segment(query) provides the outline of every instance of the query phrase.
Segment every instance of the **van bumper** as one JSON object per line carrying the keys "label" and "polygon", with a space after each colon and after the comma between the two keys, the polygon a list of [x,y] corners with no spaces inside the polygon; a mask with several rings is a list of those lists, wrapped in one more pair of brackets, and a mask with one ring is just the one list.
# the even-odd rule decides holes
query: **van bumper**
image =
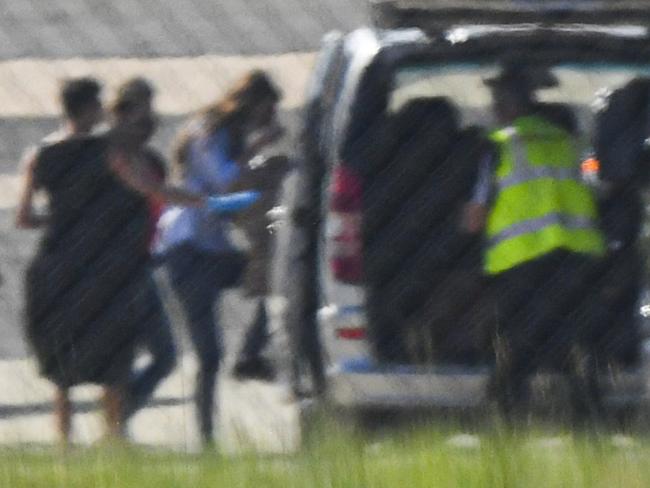
{"label": "van bumper", "polygon": [[[396,408],[474,408],[487,406],[490,401],[489,384],[491,373],[490,368],[422,368],[407,366],[377,367],[364,360],[350,360],[329,371],[329,400],[334,406],[347,409]],[[647,390],[647,374],[642,370],[612,375],[603,375],[600,380],[604,390],[605,407],[612,408],[644,405],[648,403]],[[532,397],[535,404],[555,403],[559,397],[567,393],[568,385],[560,375],[540,374],[532,379]]]}

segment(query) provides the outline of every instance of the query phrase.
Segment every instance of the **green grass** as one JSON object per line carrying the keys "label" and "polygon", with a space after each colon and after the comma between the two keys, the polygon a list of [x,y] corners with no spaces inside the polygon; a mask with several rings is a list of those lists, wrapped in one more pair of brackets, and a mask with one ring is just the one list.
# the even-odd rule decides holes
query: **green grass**
{"label": "green grass", "polygon": [[534,432],[516,435],[495,431],[478,434],[479,444],[471,437],[467,443],[449,441],[455,434],[447,428],[429,428],[371,439],[327,425],[303,451],[294,455],[276,456],[251,454],[234,457],[214,454],[190,455],[123,447],[76,449],[64,455],[51,450],[10,449],[0,450],[0,487],[95,488],[232,487],[270,488],[353,487],[394,487],[398,488],[439,487],[650,487],[650,440],[636,439],[632,445],[616,446],[611,435],[595,436]]}

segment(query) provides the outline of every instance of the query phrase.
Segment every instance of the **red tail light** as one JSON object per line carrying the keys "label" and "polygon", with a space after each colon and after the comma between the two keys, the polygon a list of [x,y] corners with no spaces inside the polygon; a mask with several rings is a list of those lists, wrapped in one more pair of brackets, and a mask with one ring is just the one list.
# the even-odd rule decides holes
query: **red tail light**
{"label": "red tail light", "polygon": [[366,333],[366,329],[361,327],[351,327],[349,328],[340,328],[336,330],[336,338],[344,340],[362,340],[366,339],[367,334]]}
{"label": "red tail light", "polygon": [[362,180],[352,169],[343,165],[339,165],[334,169],[331,189],[330,212],[329,218],[332,225],[332,231],[330,236],[332,252],[330,258],[330,264],[333,275],[336,280],[347,283],[358,283],[362,277],[362,238],[361,229],[362,207]]}

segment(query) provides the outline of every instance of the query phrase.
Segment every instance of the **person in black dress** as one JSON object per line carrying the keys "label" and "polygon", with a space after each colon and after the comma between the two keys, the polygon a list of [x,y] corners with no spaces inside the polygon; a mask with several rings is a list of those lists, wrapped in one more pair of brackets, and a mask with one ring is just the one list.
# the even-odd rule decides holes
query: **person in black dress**
{"label": "person in black dress", "polygon": [[137,161],[140,151],[155,129],[155,121],[149,100],[140,103],[134,98],[113,121],[109,132],[100,136],[82,135],[41,147],[28,173],[23,193],[31,196],[36,189],[44,190],[49,200],[49,215],[40,217],[33,214],[31,197],[21,199],[19,226],[24,221],[43,225],[45,231],[36,254],[26,273],[26,337],[35,354],[41,374],[56,385],[59,399],[57,413],[62,440],[67,443],[70,427],[69,388],[82,383],[92,383],[104,386],[104,404],[109,436],[122,436],[127,384],[131,372],[135,348],[141,335],[150,329],[151,323],[165,319],[152,277],[149,249],[150,225],[149,198],[154,197],[184,205],[205,205],[206,197],[167,187],[147,175]]}
{"label": "person in black dress", "polygon": [[[59,130],[45,137],[38,146],[30,148],[23,161],[24,177],[23,189],[16,215],[16,227],[24,229],[35,229],[47,224],[48,216],[34,212],[32,203],[35,193],[39,188],[40,182],[35,182],[36,167],[42,152],[46,147],[61,141],[87,136],[101,120],[103,113],[101,99],[101,85],[96,79],[89,77],[67,79],[63,84],[59,95],[64,114],[63,121]],[[72,409],[68,394],[68,388],[57,388],[55,399],[55,407],[58,429],[62,438],[67,439],[70,430]]]}

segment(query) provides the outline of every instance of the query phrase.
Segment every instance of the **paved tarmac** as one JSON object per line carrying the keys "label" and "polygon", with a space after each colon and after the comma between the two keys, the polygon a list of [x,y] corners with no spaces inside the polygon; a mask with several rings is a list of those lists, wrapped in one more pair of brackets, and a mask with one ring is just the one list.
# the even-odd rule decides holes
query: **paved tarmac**
{"label": "paved tarmac", "polygon": [[[284,389],[276,385],[253,381],[239,383],[223,375],[219,385],[218,413],[215,412],[217,437],[224,452],[233,452],[253,449],[268,452],[288,452],[297,449],[300,443],[299,418],[299,405],[290,401]],[[0,402],[0,445],[55,445],[57,441],[51,410],[50,398],[52,391],[50,384],[36,376],[33,363],[27,359],[0,361],[0,387],[3,393]],[[130,441],[139,445],[196,453],[201,448],[195,423],[191,399],[195,362],[190,354],[182,358],[176,371],[160,387],[153,402],[132,419],[128,429]],[[104,425],[98,402],[100,391],[98,387],[84,386],[73,390],[74,409],[72,442],[76,445],[89,445],[103,441]]]}
{"label": "paved tarmac", "polygon": [[[289,127],[294,129],[306,80],[322,35],[332,29],[349,30],[366,22],[366,10],[362,0],[271,0],[259,2],[235,0],[62,0],[1,0],[0,13],[0,273],[4,279],[0,296],[0,444],[52,444],[55,439],[50,404],[51,386],[38,377],[21,334],[22,274],[37,241],[38,233],[14,230],[12,222],[19,184],[19,161],[24,149],[57,127],[56,89],[61,78],[92,73],[104,81],[109,95],[118,82],[137,74],[150,78],[158,88],[157,106],[163,120],[154,144],[165,152],[179,123],[186,114],[217,98],[234,79],[252,67],[268,69],[284,90],[282,116]],[[244,445],[275,451],[296,448],[298,441],[298,405],[287,401],[286,389],[281,382],[273,385],[256,382],[236,383],[225,374],[220,378],[219,401],[219,436],[227,450]],[[133,418],[130,430],[134,442],[191,451],[199,448],[191,401],[195,363],[191,354],[183,345],[183,358],[173,375],[160,388],[152,405]],[[102,422],[96,408],[97,388],[83,386],[73,392],[78,412],[74,422],[74,441],[85,445],[97,441],[102,436]],[[242,328],[249,319],[252,306],[234,292],[225,297],[222,305],[228,352],[236,351]],[[286,357],[285,338],[277,331],[271,353],[282,367],[281,358]],[[183,328],[172,299],[168,301],[179,339],[183,343]],[[284,149],[291,150],[293,143],[289,138]]]}
{"label": "paved tarmac", "polygon": [[310,51],[318,48],[321,36],[330,30],[337,29],[346,31],[365,23],[367,16],[364,0],[113,0],[1,0],[0,5],[0,60],[30,57],[54,59],[77,57],[137,57],[192,56],[211,54],[258,55]]}

